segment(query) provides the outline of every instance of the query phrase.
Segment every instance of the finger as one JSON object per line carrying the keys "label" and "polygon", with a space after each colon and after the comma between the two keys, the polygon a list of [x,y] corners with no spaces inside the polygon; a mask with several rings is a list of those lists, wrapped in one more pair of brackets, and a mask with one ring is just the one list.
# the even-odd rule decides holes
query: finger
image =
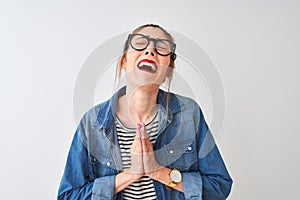
{"label": "finger", "polygon": [[149,138],[146,140],[145,141],[148,149],[151,153],[153,150],[153,145]]}
{"label": "finger", "polygon": [[140,133],[141,125],[140,124],[136,124],[136,134],[135,139],[140,139],[141,137],[141,131]]}
{"label": "finger", "polygon": [[142,145],[139,143],[135,143],[137,144],[133,144],[131,147],[131,152],[129,153],[134,154],[141,154],[142,152]]}
{"label": "finger", "polygon": [[138,124],[135,126],[137,127],[136,130],[136,135],[131,145],[131,153],[135,154],[138,153],[142,153],[142,146],[140,138],[140,130],[139,132],[140,125]]}
{"label": "finger", "polygon": [[142,141],[142,145],[143,153],[144,153],[148,152],[148,148],[144,139],[142,139],[141,143]]}
{"label": "finger", "polygon": [[151,141],[148,139],[144,139],[146,140],[141,140],[142,144],[143,151],[144,153],[148,153],[153,152],[153,147]]}
{"label": "finger", "polygon": [[141,137],[141,139],[148,139],[149,137],[149,136],[146,129],[144,122],[142,122],[142,125],[140,129]]}

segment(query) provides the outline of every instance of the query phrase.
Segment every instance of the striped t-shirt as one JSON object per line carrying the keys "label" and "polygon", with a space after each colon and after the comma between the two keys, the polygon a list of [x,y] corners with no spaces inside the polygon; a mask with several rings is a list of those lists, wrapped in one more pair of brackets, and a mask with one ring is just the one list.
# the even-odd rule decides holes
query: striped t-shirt
{"label": "striped t-shirt", "polygon": [[[152,200],[157,199],[153,183],[153,180],[146,176],[144,176],[137,181],[133,183],[123,190],[123,200]],[[136,128],[128,128],[124,126],[118,118],[116,118],[116,124],[118,139],[120,147],[121,154],[123,165],[123,170],[128,169],[131,165],[131,160],[130,147],[134,140],[136,133]],[[156,113],[155,117],[149,123],[145,125],[145,127],[149,136],[150,141],[154,144],[156,140],[158,129],[158,114]]]}

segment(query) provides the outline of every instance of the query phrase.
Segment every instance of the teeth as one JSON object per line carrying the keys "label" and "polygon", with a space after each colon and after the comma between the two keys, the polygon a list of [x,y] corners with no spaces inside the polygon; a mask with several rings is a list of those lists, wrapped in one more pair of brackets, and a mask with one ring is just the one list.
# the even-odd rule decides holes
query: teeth
{"label": "teeth", "polygon": [[142,62],[139,64],[139,68],[140,67],[144,65],[150,66],[152,70],[153,71],[157,70],[156,69],[154,64],[146,62]]}

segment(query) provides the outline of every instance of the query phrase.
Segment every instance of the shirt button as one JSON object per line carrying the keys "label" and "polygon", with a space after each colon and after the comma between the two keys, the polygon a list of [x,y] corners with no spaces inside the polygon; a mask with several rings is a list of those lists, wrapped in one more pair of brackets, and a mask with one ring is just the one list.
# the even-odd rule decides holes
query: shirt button
{"label": "shirt button", "polygon": [[96,162],[98,160],[95,158],[93,158],[93,161]]}
{"label": "shirt button", "polygon": [[188,150],[191,151],[192,149],[192,147],[188,147]]}
{"label": "shirt button", "polygon": [[107,162],[106,165],[109,166],[112,164],[109,162]]}
{"label": "shirt button", "polygon": [[170,150],[169,153],[172,154],[174,153],[173,150]]}

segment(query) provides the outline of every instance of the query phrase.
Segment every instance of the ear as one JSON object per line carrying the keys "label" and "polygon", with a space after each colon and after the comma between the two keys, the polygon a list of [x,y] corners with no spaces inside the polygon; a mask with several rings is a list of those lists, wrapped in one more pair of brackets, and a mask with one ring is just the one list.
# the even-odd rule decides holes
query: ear
{"label": "ear", "polygon": [[177,57],[177,54],[173,53],[171,54],[171,58],[174,62]]}

